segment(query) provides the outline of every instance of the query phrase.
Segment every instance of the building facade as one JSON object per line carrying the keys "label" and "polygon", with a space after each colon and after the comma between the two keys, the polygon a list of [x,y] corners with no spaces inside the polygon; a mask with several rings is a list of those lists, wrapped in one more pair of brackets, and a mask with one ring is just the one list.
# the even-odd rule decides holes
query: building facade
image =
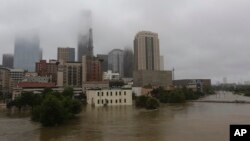
{"label": "building facade", "polygon": [[10,79],[11,81],[10,76],[11,78],[10,73],[10,69],[2,67],[0,69],[0,92],[2,93],[6,93],[10,92],[10,88],[11,84]]}
{"label": "building facade", "polygon": [[12,69],[14,64],[14,56],[11,54],[3,54],[2,63],[3,67],[10,68]]}
{"label": "building facade", "polygon": [[120,79],[120,74],[118,73],[114,73],[110,70],[108,70],[108,71],[103,73],[103,80],[120,80],[121,78]]}
{"label": "building facade", "polygon": [[20,82],[23,80],[24,76],[24,70],[22,69],[10,69],[11,79],[15,81]]}
{"label": "building facade", "polygon": [[145,70],[142,70],[138,71],[134,71],[133,74],[134,78],[133,83],[133,87],[153,87],[151,88],[164,87],[166,89],[170,89],[170,88],[172,84],[172,71],[157,71]]}
{"label": "building facade", "polygon": [[111,106],[128,105],[132,105],[132,90],[130,89],[101,89],[97,90],[88,90],[86,91],[87,101],[88,104],[98,107],[103,106]]}
{"label": "building facade", "polygon": [[103,76],[101,68],[102,59],[101,61],[99,58],[95,57],[87,57],[86,55],[86,61],[83,62],[86,62],[86,81],[102,81],[102,76]]}
{"label": "building facade", "polygon": [[101,61],[102,59],[102,63],[101,66],[102,72],[104,72],[108,71],[108,55],[102,54],[97,54],[97,59],[98,57]]}
{"label": "building facade", "polygon": [[159,34],[148,31],[142,31],[136,34],[134,41],[134,64],[135,70],[160,70],[160,59],[159,40],[158,35]]}
{"label": "building facade", "polygon": [[63,85],[65,86],[78,87],[82,87],[82,63],[80,62],[67,62],[67,64],[66,62],[64,66],[63,79]]}
{"label": "building facade", "polygon": [[57,60],[61,62],[62,61],[67,62],[71,62],[75,61],[75,48],[71,48],[67,47],[65,48],[59,47],[57,51]]}
{"label": "building facade", "polygon": [[40,62],[36,62],[36,68],[35,70],[39,77],[40,76],[46,77],[50,78],[49,82],[51,82],[56,83],[57,79],[57,73],[59,62],[55,60],[51,60],[48,62],[45,60],[40,60]]}
{"label": "building facade", "polygon": [[87,91],[85,90],[98,89],[108,89],[109,87],[109,81],[93,81],[91,82],[84,82],[82,86],[82,90],[85,92]]}
{"label": "building facade", "polygon": [[42,59],[42,53],[40,47],[40,43],[39,38],[37,34],[25,34],[27,35],[18,36],[15,38],[15,42],[14,57],[14,68],[22,69],[32,72],[36,71],[35,70],[35,63]]}
{"label": "building facade", "polygon": [[123,70],[124,72],[123,66],[124,68],[124,64],[123,59],[124,59],[123,54],[123,50],[117,49],[113,49],[110,53],[109,51],[108,58],[108,69],[115,73],[119,73],[122,78],[124,73]]}
{"label": "building facade", "polygon": [[27,77],[27,76],[23,78],[22,82],[31,82],[46,83],[53,83],[50,81],[50,77],[42,76],[31,76]]}
{"label": "building facade", "polygon": [[21,82],[22,80],[23,82],[24,76],[24,70],[20,69],[10,69],[10,73],[11,83],[11,90],[17,86],[17,83]]}
{"label": "building facade", "polygon": [[123,77],[127,78],[131,78],[133,77],[134,63],[134,54],[132,49],[128,47],[127,47],[124,49],[123,58],[124,56],[123,61],[123,67],[124,71],[123,69],[124,74]]}

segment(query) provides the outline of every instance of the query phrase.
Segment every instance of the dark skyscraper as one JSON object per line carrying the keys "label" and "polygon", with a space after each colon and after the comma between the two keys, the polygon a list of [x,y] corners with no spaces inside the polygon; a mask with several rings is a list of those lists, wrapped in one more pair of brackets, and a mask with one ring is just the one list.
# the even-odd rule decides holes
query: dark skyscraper
{"label": "dark skyscraper", "polygon": [[2,63],[3,67],[12,68],[13,68],[14,58],[15,57],[11,54],[3,54]]}
{"label": "dark skyscraper", "polygon": [[27,70],[31,72],[34,72],[35,70],[35,63],[41,60],[42,59],[42,55],[40,47],[39,48],[40,44],[39,38],[37,34],[25,34],[21,35],[20,37],[20,35],[15,38],[15,42],[14,57],[14,68],[17,68]]}
{"label": "dark skyscraper", "polygon": [[108,55],[102,54],[97,54],[97,57],[102,60],[101,68],[103,72],[107,72],[108,70]]}
{"label": "dark skyscraper", "polygon": [[123,70],[124,74],[124,77],[128,78],[132,78],[133,77],[133,73],[134,59],[134,54],[132,49],[130,48],[128,48],[126,47],[123,52],[123,62],[124,68],[123,66],[124,72]]}
{"label": "dark skyscraper", "polygon": [[78,41],[78,61],[82,61],[82,56],[93,57],[93,40],[92,29],[90,28],[88,33],[84,35],[82,34],[83,33],[79,34]]}

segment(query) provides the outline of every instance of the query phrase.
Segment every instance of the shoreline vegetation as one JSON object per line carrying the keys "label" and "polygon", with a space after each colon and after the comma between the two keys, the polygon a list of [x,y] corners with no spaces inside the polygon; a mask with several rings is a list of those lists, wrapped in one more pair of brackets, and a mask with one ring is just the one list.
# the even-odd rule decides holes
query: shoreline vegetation
{"label": "shoreline vegetation", "polygon": [[217,86],[216,85],[215,90],[221,90],[233,92],[235,94],[241,95],[245,96],[250,97],[250,85],[219,85],[221,86]]}
{"label": "shoreline vegetation", "polygon": [[82,104],[79,100],[73,99],[73,89],[69,87],[66,87],[62,93],[54,91],[51,89],[46,88],[41,94],[35,94],[31,92],[27,92],[23,93],[18,97],[7,105],[8,108],[16,107],[20,111],[22,111],[22,109],[30,109],[31,115],[31,119],[32,121],[41,123],[44,126],[49,126],[47,127],[55,126],[59,125],[66,121],[71,119],[81,112],[82,108]]}
{"label": "shoreline vegetation", "polygon": [[180,88],[170,91],[165,90],[161,87],[157,88],[152,90],[150,94],[141,96],[135,97],[135,103],[136,107],[143,108],[150,110],[158,109],[160,107],[160,103],[165,103],[163,104],[170,103],[170,104],[177,103],[184,103],[191,100],[196,100],[206,95],[214,94],[214,92],[212,88],[206,88],[204,92],[195,92],[191,89],[186,88],[186,87],[179,89]]}
{"label": "shoreline vegetation", "polygon": [[[28,109],[31,115],[31,119],[32,121],[41,123],[41,125],[47,127],[56,126],[61,124],[73,118],[82,111],[82,107],[83,103],[82,103],[77,99],[73,99],[73,88],[67,87],[61,93],[48,88],[45,88],[41,94],[37,94],[32,92],[24,92],[18,97],[14,100],[8,103],[7,107],[10,109],[16,107],[20,112]],[[192,89],[184,88],[168,91],[161,87],[153,89],[150,94],[142,96],[134,97],[135,103],[136,108],[144,108],[148,110],[155,110],[159,108],[162,103],[174,103],[178,104],[184,103],[191,100],[196,100],[202,97],[206,94],[214,94],[213,88],[205,89],[204,93],[200,92],[194,92]]]}

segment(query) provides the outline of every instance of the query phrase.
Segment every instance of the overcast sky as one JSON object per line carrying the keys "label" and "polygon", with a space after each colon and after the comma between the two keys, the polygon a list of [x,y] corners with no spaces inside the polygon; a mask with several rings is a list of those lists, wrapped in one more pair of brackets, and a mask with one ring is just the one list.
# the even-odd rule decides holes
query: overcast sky
{"label": "overcast sky", "polygon": [[159,34],[161,54],[164,55],[165,63],[165,69],[170,69],[175,68],[176,79],[189,78],[212,78],[213,82],[222,81],[222,77],[227,77],[229,82],[236,82],[250,80],[250,0],[0,0],[0,55],[14,52],[14,39],[15,33],[29,29],[38,29],[40,34],[40,45],[43,50],[43,59],[56,59],[57,46],[62,46],[77,47],[77,33],[79,29],[79,25],[83,26],[85,23],[81,19],[83,11],[90,10],[92,14],[92,23],[94,38],[94,48],[95,54],[102,53],[108,53],[111,49],[116,48],[122,49],[126,46],[133,47],[133,40],[135,35],[138,31],[145,30],[156,32]]}

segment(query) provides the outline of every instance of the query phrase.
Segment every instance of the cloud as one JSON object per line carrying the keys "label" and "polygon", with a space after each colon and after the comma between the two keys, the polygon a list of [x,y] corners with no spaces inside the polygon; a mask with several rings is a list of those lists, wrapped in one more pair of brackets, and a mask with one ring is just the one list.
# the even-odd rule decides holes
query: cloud
{"label": "cloud", "polygon": [[94,36],[94,48],[95,54],[100,53],[107,53],[114,48],[123,48],[127,46],[133,47],[133,40],[136,33],[142,30],[149,30],[159,33],[161,53],[165,59],[165,65],[167,69],[176,68],[176,78],[211,78],[215,81],[220,80],[226,76],[230,81],[249,80],[250,76],[249,72],[250,68],[249,42],[250,28],[250,18],[249,11],[250,1],[246,0],[211,0],[207,1],[193,0],[154,0],[86,0],[35,0],[0,0],[0,56],[4,53],[12,53],[14,49],[14,37],[15,33],[26,29],[35,28],[39,29],[40,37],[45,59],[52,59],[56,58],[56,47],[63,46],[77,47],[77,35],[80,27],[84,27],[84,20],[82,20],[82,11],[86,10],[90,10],[92,15],[92,24]]}

